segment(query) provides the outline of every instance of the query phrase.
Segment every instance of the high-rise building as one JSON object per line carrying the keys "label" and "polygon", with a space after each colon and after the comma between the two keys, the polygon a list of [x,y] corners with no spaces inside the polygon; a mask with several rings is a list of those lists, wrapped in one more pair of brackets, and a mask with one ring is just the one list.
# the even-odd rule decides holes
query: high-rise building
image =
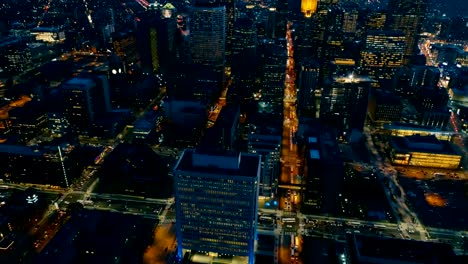
{"label": "high-rise building", "polygon": [[226,26],[226,9],[224,6],[214,5],[209,3],[197,2],[192,10],[192,17],[190,25],[190,40],[192,61],[195,65],[208,66],[214,69],[214,71],[220,74],[224,74],[225,58]]}
{"label": "high-rise building", "polygon": [[264,134],[258,133],[249,134],[248,139],[248,152],[251,153],[261,154],[261,174],[259,183],[260,187],[259,194],[263,196],[270,197],[275,192],[274,185],[278,179],[280,172],[280,165],[281,143],[281,136],[277,135],[273,135]]}
{"label": "high-rise building", "polygon": [[231,63],[231,53],[232,41],[233,31],[235,19],[235,0],[219,0],[220,5],[224,6],[226,11],[225,28],[226,33],[225,52],[225,62],[228,67]]}
{"label": "high-rise building", "polygon": [[382,126],[385,124],[387,124],[400,121],[402,113],[403,108],[400,97],[389,91],[385,91],[377,89],[377,90],[373,92],[369,99],[369,107],[368,111],[370,120],[376,124]]}
{"label": "high-rise building", "polygon": [[320,117],[322,120],[335,128],[343,135],[355,129],[359,131],[362,131],[367,112],[368,104],[368,95],[372,80],[368,77],[358,76],[352,74],[346,77],[337,77],[330,83],[325,86],[322,96],[320,113]]}
{"label": "high-rise building", "polygon": [[413,87],[419,88],[420,87],[436,87],[438,83],[439,79],[440,73],[439,69],[437,67],[425,66],[414,66],[409,70],[410,76],[410,86]]}
{"label": "high-rise building", "polygon": [[302,0],[301,3],[301,11],[304,15],[304,16],[308,18],[312,16],[317,10],[318,2],[317,0]]}
{"label": "high-rise building", "polygon": [[26,70],[31,66],[31,53],[30,49],[27,45],[27,39],[15,37],[4,37],[0,39],[0,75],[7,74],[7,75],[20,73]]}
{"label": "high-rise building", "polygon": [[389,3],[388,8],[391,15],[390,27],[394,30],[400,30],[404,32],[405,36],[406,44],[406,48],[405,55],[408,57],[412,56],[415,52],[417,50],[418,38],[421,28],[422,23],[425,15],[428,0],[390,0]]}
{"label": "high-rise building", "polygon": [[175,186],[176,218],[177,252],[180,259],[188,252],[195,253],[200,251],[209,252],[209,256],[229,255],[248,259],[248,263],[254,263],[254,245],[256,236],[257,216],[258,186],[261,167],[260,155],[230,152],[216,153],[207,153],[202,150],[185,149],[174,169]]}
{"label": "high-rise building", "polygon": [[262,99],[268,102],[270,102],[276,105],[282,106],[284,94],[284,84],[286,75],[285,70],[287,58],[287,51],[284,45],[275,41],[266,39],[260,42],[261,58],[260,64],[262,85]]}
{"label": "high-rise building", "polygon": [[365,44],[365,48],[361,51],[360,68],[362,73],[370,76],[373,78],[381,80],[391,80],[398,69],[402,67],[404,63],[404,55],[406,47],[405,42],[405,36],[403,32],[399,31],[376,31],[372,30],[367,33]]}
{"label": "high-rise building", "polygon": [[366,26],[365,24],[366,30],[383,30],[385,27],[387,18],[387,14],[385,13],[381,13],[377,12],[375,13],[370,13],[366,18]]}
{"label": "high-rise building", "polygon": [[352,34],[356,33],[358,22],[359,15],[358,8],[359,7],[357,4],[349,3],[348,4],[344,6],[343,27],[343,32],[348,34]]}
{"label": "high-rise building", "polygon": [[107,77],[103,76],[95,76],[93,77],[76,77],[64,83],[61,90],[65,102],[64,105],[64,116],[67,120],[69,124],[68,128],[75,134],[87,135],[93,127],[98,116],[110,111],[111,111],[111,107]]}
{"label": "high-rise building", "polygon": [[234,24],[234,29],[232,43],[232,49],[231,51],[232,55],[231,70],[233,78],[233,83],[229,92],[237,95],[243,98],[249,97],[253,95],[255,84],[257,61],[256,62],[257,51],[257,32],[253,20],[246,18],[238,18]]}
{"label": "high-rise building", "polygon": [[320,91],[318,88],[318,84],[320,69],[320,65],[315,61],[308,60],[301,63],[301,67],[299,73],[299,78],[298,109],[300,113],[313,117],[317,117],[317,112],[320,108]]}
{"label": "high-rise building", "polygon": [[128,32],[117,32],[112,34],[112,43],[115,54],[123,61],[125,66],[129,66],[138,62],[139,58],[137,51],[136,39],[134,32],[130,31]]}
{"label": "high-rise building", "polygon": [[69,128],[75,133],[79,134],[88,132],[95,120],[96,116],[95,110],[94,110],[96,102],[93,100],[95,99],[93,95],[96,90],[96,85],[91,79],[73,78],[62,85],[62,92],[66,103],[65,106],[65,110],[64,114],[70,125]]}

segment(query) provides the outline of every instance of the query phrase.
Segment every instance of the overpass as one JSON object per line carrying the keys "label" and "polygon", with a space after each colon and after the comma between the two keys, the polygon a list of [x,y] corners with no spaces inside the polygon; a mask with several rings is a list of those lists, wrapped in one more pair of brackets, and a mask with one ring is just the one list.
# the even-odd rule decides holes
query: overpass
{"label": "overpass", "polygon": [[281,184],[277,186],[279,187],[278,188],[288,189],[297,190],[303,190],[305,187],[299,184]]}

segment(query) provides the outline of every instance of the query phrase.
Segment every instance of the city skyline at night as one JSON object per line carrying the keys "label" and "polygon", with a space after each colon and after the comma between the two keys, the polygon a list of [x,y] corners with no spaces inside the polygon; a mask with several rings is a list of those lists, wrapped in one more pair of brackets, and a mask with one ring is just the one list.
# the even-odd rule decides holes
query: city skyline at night
{"label": "city skyline at night", "polygon": [[29,0],[23,1],[3,0],[0,9],[0,263],[72,263],[185,264],[194,263],[255,264],[465,263],[468,256],[468,5],[465,0],[187,0]]}

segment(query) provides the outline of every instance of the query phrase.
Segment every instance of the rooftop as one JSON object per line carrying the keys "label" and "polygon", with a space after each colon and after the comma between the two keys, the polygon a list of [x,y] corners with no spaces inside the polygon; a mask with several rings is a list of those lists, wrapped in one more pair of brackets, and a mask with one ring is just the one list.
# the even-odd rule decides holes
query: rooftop
{"label": "rooftop", "polygon": [[94,81],[90,79],[84,78],[73,78],[71,79],[65,83],[64,83],[63,87],[66,89],[75,89],[79,88],[84,89],[89,89],[96,85]]}
{"label": "rooftop", "polygon": [[413,135],[415,136],[397,137],[391,137],[390,141],[392,146],[396,149],[401,151],[414,152],[428,152],[441,154],[460,155],[450,142],[446,141],[441,141],[437,139],[434,135],[428,136]]}
{"label": "rooftop", "polygon": [[[353,238],[354,248],[356,251],[357,256],[362,262],[366,258],[389,260],[395,260],[391,263],[410,263],[414,264],[421,263],[451,263],[455,256],[453,251],[450,246],[446,244],[408,240],[399,239],[383,238],[371,236],[357,235],[355,234]],[[368,262],[378,263],[374,261],[370,261]]]}
{"label": "rooftop", "polygon": [[192,149],[185,149],[174,169],[174,171],[180,171],[204,173],[208,174],[227,175],[238,176],[257,177],[260,164],[260,155],[232,152],[226,152],[226,151],[214,153],[210,152],[207,153]]}
{"label": "rooftop", "polygon": [[427,126],[425,126],[414,124],[408,123],[394,122],[390,124],[385,124],[384,127],[386,129],[391,129],[410,130],[416,130],[432,132],[439,132],[452,133],[454,132],[448,131],[442,131],[442,130]]}

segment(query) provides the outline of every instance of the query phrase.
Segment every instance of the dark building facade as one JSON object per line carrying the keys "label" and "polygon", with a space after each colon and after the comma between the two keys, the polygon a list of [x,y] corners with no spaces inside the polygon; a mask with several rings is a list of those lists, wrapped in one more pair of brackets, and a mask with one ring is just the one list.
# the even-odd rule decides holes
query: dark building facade
{"label": "dark building facade", "polygon": [[188,149],[184,151],[174,169],[176,210],[176,232],[178,244],[177,254],[182,258],[187,251],[201,251],[248,257],[248,263],[254,263],[254,244],[256,237],[258,186],[261,166],[259,155],[240,153],[205,153],[201,150],[194,150]]}

